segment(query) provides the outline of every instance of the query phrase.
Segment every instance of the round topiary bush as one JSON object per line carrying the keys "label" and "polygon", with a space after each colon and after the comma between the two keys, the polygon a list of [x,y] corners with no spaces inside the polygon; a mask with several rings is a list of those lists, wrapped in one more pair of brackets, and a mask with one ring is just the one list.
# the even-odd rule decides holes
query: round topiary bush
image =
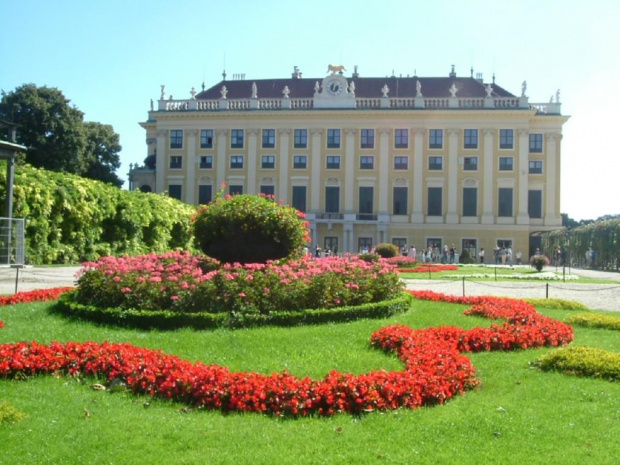
{"label": "round topiary bush", "polygon": [[197,244],[206,255],[225,263],[265,263],[270,260],[276,260],[284,258],[299,258],[309,238],[305,215],[294,208],[278,204],[270,198],[264,196],[244,195],[220,197],[208,205],[199,207],[193,219],[193,232]]}
{"label": "round topiary bush", "polygon": [[383,258],[391,258],[399,255],[399,249],[397,245],[386,243],[379,243],[375,248],[375,252]]}

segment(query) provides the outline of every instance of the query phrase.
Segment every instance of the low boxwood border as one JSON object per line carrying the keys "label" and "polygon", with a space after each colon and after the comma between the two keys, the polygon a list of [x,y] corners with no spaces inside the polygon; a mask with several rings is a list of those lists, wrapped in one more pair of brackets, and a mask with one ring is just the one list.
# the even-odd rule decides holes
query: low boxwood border
{"label": "low boxwood border", "polygon": [[568,324],[587,327],[612,330],[620,331],[620,317],[616,316],[595,314],[596,313],[579,313],[581,314],[571,315],[564,320]]}
{"label": "low boxwood border", "polygon": [[367,318],[384,318],[410,309],[413,298],[409,293],[403,292],[390,300],[353,306],[324,309],[310,309],[303,311],[276,311],[269,314],[204,313],[183,313],[159,310],[148,310],[105,308],[82,304],[74,301],[74,291],[62,295],[56,304],[51,307],[52,312],[62,314],[68,317],[84,319],[101,323],[145,329],[176,329],[187,327],[198,329],[205,329],[223,327],[286,326],[343,322]]}

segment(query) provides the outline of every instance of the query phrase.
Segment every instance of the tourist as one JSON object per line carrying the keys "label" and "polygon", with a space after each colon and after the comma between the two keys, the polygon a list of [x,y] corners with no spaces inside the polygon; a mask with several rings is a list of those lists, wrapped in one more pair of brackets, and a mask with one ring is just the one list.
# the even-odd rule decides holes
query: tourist
{"label": "tourist", "polygon": [[484,264],[484,257],[485,253],[484,248],[481,248],[480,253],[479,251],[479,256],[480,264]]}

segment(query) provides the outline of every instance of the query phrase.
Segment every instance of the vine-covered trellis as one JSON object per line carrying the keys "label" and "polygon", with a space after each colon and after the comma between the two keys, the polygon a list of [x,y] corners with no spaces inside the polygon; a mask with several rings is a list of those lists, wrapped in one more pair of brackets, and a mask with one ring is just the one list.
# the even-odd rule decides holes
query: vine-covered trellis
{"label": "vine-covered trellis", "polygon": [[620,266],[620,217],[588,224],[572,229],[565,228],[542,234],[542,244],[543,252],[550,257],[555,257],[558,248],[564,249],[567,263],[574,266],[587,266],[589,262],[586,256],[590,248],[594,253],[594,259],[591,264],[593,268],[609,270],[619,270]]}

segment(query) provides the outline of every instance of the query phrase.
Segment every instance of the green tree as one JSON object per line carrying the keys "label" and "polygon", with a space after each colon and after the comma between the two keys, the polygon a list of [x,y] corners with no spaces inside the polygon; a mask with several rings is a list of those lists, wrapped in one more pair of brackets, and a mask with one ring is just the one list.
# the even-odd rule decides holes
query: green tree
{"label": "green tree", "polygon": [[17,128],[17,142],[28,147],[25,160],[33,166],[50,170],[70,173],[120,186],[124,182],[114,173],[120,166],[119,154],[121,147],[118,134],[115,133],[112,126],[95,122],[84,122],[82,112],[74,106],[70,105],[70,101],[57,88],[38,87],[34,84],[25,84],[8,93],[3,91],[0,103],[0,119],[15,124]]}
{"label": "green tree", "polygon": [[39,87],[33,84],[25,84],[9,93],[2,91],[2,99],[0,103],[0,119],[11,122],[17,125],[17,142],[28,147],[26,155],[26,161],[34,166],[56,171],[62,171],[77,174],[83,174],[88,167],[86,149],[87,143],[85,130],[83,124],[83,113],[75,107],[70,105],[70,101],[57,88]]}
{"label": "green tree", "polygon": [[89,166],[83,176],[115,185],[120,188],[124,182],[114,173],[120,166],[120,160],[119,153],[122,148],[119,141],[119,135],[116,133],[111,125],[94,122],[86,122],[84,125],[86,131],[87,143],[87,154]]}

